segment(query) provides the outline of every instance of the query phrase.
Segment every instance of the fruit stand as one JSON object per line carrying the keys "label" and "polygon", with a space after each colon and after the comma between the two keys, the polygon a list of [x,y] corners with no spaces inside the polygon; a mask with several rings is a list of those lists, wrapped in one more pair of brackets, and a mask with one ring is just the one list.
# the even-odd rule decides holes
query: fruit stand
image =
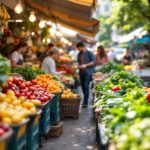
{"label": "fruit stand", "polygon": [[[104,76],[96,82],[94,82],[94,91],[95,95],[94,104],[94,110],[96,122],[96,127],[97,131],[96,136],[97,142],[99,145],[99,149],[107,149],[111,150],[115,149],[119,150],[138,149],[148,149],[149,145],[148,141],[150,136],[147,132],[150,128],[150,120],[149,118],[150,114],[149,110],[150,94],[150,88],[143,86],[143,81],[132,73],[128,72],[123,69],[118,72],[116,70],[118,69],[118,65],[114,65],[111,70],[109,62],[102,70],[105,74],[105,78]],[[144,135],[145,132],[148,135]],[[113,76],[108,74],[113,74]],[[93,78],[96,79],[96,77]]]}
{"label": "fruit stand", "polygon": [[[62,104],[62,101],[67,102],[69,99],[70,103],[69,106],[67,106],[70,111],[73,107],[77,107],[72,117],[78,117],[80,101],[80,97],[75,93],[70,90],[72,89],[64,89],[65,87],[61,79],[54,75],[46,74],[40,70],[32,67],[27,66],[23,67],[10,69],[6,59],[1,57],[0,61],[2,61],[2,67],[8,69],[4,69],[0,76],[1,89],[0,96],[0,121],[2,129],[0,131],[0,145],[2,150],[10,150],[13,146],[13,150],[22,150],[27,148],[29,150],[37,150],[42,143],[40,143],[41,139],[44,138],[55,137],[59,137],[63,132],[63,122],[60,121],[60,116],[64,116],[64,112],[62,112],[62,107],[64,107],[64,104]],[[8,131],[9,131],[7,138],[3,138],[4,134]],[[77,100],[78,102],[76,105],[73,100]],[[1,79],[5,78],[5,80]]]}

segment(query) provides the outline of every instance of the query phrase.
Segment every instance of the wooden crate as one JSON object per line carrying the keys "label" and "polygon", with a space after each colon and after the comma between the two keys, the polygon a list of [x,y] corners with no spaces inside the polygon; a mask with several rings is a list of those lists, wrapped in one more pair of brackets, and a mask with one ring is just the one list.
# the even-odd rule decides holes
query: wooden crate
{"label": "wooden crate", "polygon": [[58,125],[53,125],[51,126],[51,130],[49,132],[48,136],[51,137],[60,137],[63,133],[63,122],[59,122]]}

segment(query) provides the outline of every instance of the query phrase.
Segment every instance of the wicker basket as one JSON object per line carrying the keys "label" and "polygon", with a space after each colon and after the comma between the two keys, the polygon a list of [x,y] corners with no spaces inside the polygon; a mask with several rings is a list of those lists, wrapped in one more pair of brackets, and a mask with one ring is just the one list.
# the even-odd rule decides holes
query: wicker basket
{"label": "wicker basket", "polygon": [[51,129],[48,134],[49,137],[58,137],[62,135],[63,133],[63,122],[59,122],[59,124],[57,125],[53,125],[52,124]]}
{"label": "wicker basket", "polygon": [[60,115],[61,113],[61,118],[69,117],[78,118],[79,113],[79,109],[81,97],[79,97],[75,99],[61,99],[60,102],[60,111],[61,109]]}

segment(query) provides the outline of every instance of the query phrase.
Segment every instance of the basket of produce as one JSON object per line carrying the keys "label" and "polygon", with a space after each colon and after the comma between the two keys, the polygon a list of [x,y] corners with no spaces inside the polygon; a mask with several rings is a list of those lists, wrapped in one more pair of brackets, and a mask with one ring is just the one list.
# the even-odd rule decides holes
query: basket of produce
{"label": "basket of produce", "polygon": [[61,115],[62,118],[67,117],[69,117],[78,118],[79,110],[80,103],[81,97],[77,94],[70,91],[72,90],[68,89],[65,89],[61,95],[60,105]]}
{"label": "basket of produce", "polygon": [[30,121],[28,122],[27,129],[27,149],[30,150],[36,150],[40,147],[39,146],[40,137],[39,126],[40,121],[41,113],[43,111],[39,110],[38,111],[36,114],[32,115],[30,115]]}
{"label": "basket of produce", "polygon": [[9,125],[7,124],[0,124],[0,150],[6,150],[7,148],[8,143],[9,141],[12,137],[13,132]]}

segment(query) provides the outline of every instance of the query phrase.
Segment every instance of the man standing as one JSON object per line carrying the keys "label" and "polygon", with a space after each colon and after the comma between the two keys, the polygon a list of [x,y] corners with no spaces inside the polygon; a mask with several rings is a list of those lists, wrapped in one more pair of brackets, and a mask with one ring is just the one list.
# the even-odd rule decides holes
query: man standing
{"label": "man standing", "polygon": [[80,78],[81,85],[84,97],[82,107],[87,107],[88,103],[89,93],[89,85],[92,78],[92,74],[94,73],[95,69],[95,59],[94,54],[90,51],[87,50],[84,44],[85,43],[79,42],[76,46],[79,51],[78,58],[78,60],[79,66],[78,66]]}

